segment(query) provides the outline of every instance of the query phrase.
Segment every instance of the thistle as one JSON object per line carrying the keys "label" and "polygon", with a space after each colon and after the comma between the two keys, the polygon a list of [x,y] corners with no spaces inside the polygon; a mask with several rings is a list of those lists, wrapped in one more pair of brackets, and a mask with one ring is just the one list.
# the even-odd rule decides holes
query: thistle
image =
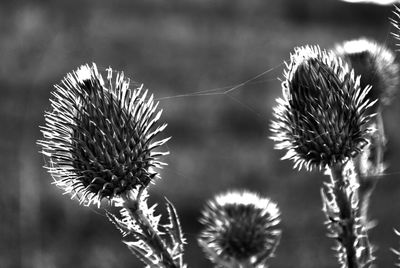
{"label": "thistle", "polygon": [[[356,75],[361,75],[360,84],[361,88],[364,88],[371,84],[372,88],[368,93],[367,98],[372,99],[378,99],[378,104],[389,105],[398,88],[400,80],[399,77],[399,66],[395,61],[396,56],[393,52],[384,46],[368,39],[363,38],[344,42],[336,46],[335,51],[337,55],[343,59],[354,71]],[[377,104],[375,107],[379,107]]]}
{"label": "thistle", "polygon": [[354,73],[332,52],[322,50],[317,46],[312,47],[308,46],[296,48],[284,73],[285,79],[282,83],[283,97],[278,99],[278,104],[274,111],[275,120],[271,123],[272,139],[277,142],[275,149],[285,149],[287,152],[283,159],[291,159],[299,169],[304,166],[309,170],[316,167],[322,168],[345,162],[350,158],[356,156],[367,143],[366,136],[369,130],[366,126],[372,116],[365,113],[374,103],[366,97],[371,87],[361,88],[359,84],[359,78],[355,78]]}
{"label": "thistle", "polygon": [[348,66],[341,61],[333,52],[322,50],[318,47],[306,47],[296,48],[284,73],[285,80],[282,84],[283,98],[278,99],[278,105],[274,110],[275,121],[271,124],[271,129],[274,134],[272,139],[278,142],[275,148],[288,150],[283,159],[292,159],[295,163],[295,168],[304,166],[309,170],[315,167],[326,168],[331,180],[322,191],[324,206],[323,210],[328,219],[327,224],[329,234],[338,241],[337,249],[340,265],[344,268],[355,268],[369,265],[373,259],[365,227],[362,223],[360,216],[358,193],[359,184],[351,178],[357,176],[353,165],[353,159],[360,154],[361,150],[368,142],[368,135],[372,131],[369,127],[369,121],[374,115],[368,112],[376,101],[372,101],[366,97],[371,87],[360,88],[360,77],[355,78],[353,70],[349,71]]}
{"label": "thistle", "polygon": [[276,248],[280,241],[281,231],[279,228],[280,218],[280,213],[277,205],[267,198],[262,198],[255,194],[246,191],[242,192],[230,192],[216,196],[213,200],[209,201],[202,214],[201,223],[205,226],[199,237],[199,243],[212,262],[225,267],[264,267],[266,260],[273,256]]}
{"label": "thistle", "polygon": [[154,104],[153,96],[147,97],[147,92],[142,85],[131,89],[129,79],[125,78],[123,73],[117,73],[113,79],[113,70],[108,67],[105,81],[95,65],[82,65],[78,70],[67,75],[52,93],[51,111],[45,113],[46,124],[42,129],[44,139],[37,143],[42,146],[42,152],[48,159],[47,168],[58,186],[87,205],[94,203],[100,204],[103,199],[107,199],[116,207],[120,207],[120,218],[107,211],[107,216],[124,235],[132,237],[131,241],[124,241],[130,250],[147,265],[154,267],[176,268],[184,266],[182,259],[184,239],[180,227],[178,216],[172,203],[168,202],[169,224],[160,229],[160,216],[153,215],[155,206],[148,208],[146,187],[159,175],[152,168],[160,168],[163,164],[157,158],[168,153],[154,151],[168,140],[152,141],[156,136],[165,129],[166,124],[157,125],[162,112],[157,110],[158,103]]}
{"label": "thistle", "polygon": [[154,141],[155,137],[166,128],[166,124],[157,124],[162,111],[157,109],[152,96],[147,99],[147,90],[143,90],[143,85],[130,89],[130,80],[124,77],[122,72],[114,74],[112,69],[108,67],[106,79],[99,73],[94,63],[92,66],[84,65],[65,77],[52,93],[51,104],[51,110],[45,113],[45,126],[41,127],[44,139],[37,142],[42,148],[41,153],[47,157],[46,167],[58,186],[87,205],[94,203],[100,204],[102,199],[112,200],[116,197],[122,197],[138,186],[145,187],[158,175],[152,168],[159,168],[163,163],[159,161],[158,157],[167,154],[167,152],[157,152],[156,149],[165,143],[168,139]]}

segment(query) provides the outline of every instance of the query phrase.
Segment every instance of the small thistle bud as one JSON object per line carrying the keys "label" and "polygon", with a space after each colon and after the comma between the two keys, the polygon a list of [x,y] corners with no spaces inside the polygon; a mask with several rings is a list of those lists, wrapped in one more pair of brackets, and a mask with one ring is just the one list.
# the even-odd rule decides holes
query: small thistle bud
{"label": "small thistle bud", "polygon": [[229,265],[233,263],[252,264],[256,267],[260,264],[264,263],[268,258],[272,257],[280,239],[281,231],[278,227],[280,220],[280,213],[277,205],[267,198],[262,198],[255,194],[246,191],[242,192],[230,192],[216,196],[213,200],[209,201],[202,214],[201,222],[204,226],[204,230],[200,233],[199,242],[210,259],[215,263],[219,264],[224,263],[230,267],[234,267]]}
{"label": "small thistle bud", "polygon": [[163,164],[156,159],[167,152],[154,152],[156,148],[164,144],[168,139],[153,141],[156,135],[166,128],[166,124],[156,125],[162,111],[157,111],[157,104],[154,103],[153,96],[147,97],[147,90],[143,90],[143,85],[133,89],[130,86],[130,81],[122,72],[116,73],[114,78],[112,69],[108,67],[106,81],[99,72],[95,64],[91,66],[85,64],[65,77],[52,93],[51,104],[51,110],[45,113],[45,126],[41,128],[44,139],[37,142],[42,148],[41,153],[46,156],[48,161],[46,167],[58,186],[79,199],[81,203],[90,204],[94,202],[99,204],[103,197],[111,200],[115,197],[122,196],[138,186],[145,187],[158,174],[152,170]]}
{"label": "small thistle bud", "polygon": [[389,105],[395,94],[399,85],[399,66],[395,61],[395,54],[390,50],[384,46],[370,40],[362,38],[362,39],[347,41],[336,46],[335,50],[336,54],[342,58],[354,71],[356,76],[361,75],[360,84],[361,88],[364,88],[371,84],[372,88],[368,93],[367,98],[372,99],[378,99],[378,102],[384,105]]}
{"label": "small thistle bud", "polygon": [[282,83],[283,97],[277,100],[278,104],[274,109],[274,120],[271,125],[272,139],[277,142],[275,148],[288,150],[283,159],[291,159],[299,169],[304,165],[308,171],[314,167],[322,168],[346,161],[349,158],[356,156],[367,142],[365,136],[368,131],[367,124],[372,115],[366,115],[366,111],[375,103],[366,98],[369,88],[360,88],[359,79],[355,79],[353,72],[349,72],[347,65],[342,63],[333,53],[322,50],[317,46],[312,47],[307,46],[296,48],[284,73],[285,79]]}

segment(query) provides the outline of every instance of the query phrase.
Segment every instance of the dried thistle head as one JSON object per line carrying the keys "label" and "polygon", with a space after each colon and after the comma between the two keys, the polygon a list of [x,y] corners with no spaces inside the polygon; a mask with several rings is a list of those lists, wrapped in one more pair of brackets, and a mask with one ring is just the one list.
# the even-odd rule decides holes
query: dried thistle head
{"label": "dried thistle head", "polygon": [[277,142],[275,148],[288,151],[282,159],[291,159],[299,169],[304,165],[308,170],[317,167],[321,168],[343,162],[352,157],[356,156],[367,142],[365,137],[368,131],[367,124],[372,115],[367,115],[366,111],[375,103],[366,97],[370,88],[361,88],[359,84],[359,78],[355,78],[353,72],[335,56],[333,52],[322,50],[317,46],[306,46],[296,48],[284,73],[284,79],[282,83],[283,97],[276,100],[278,104],[273,111],[274,119],[271,125],[272,139]]}
{"label": "dried thistle head", "polygon": [[154,141],[155,136],[165,129],[166,124],[157,124],[162,111],[157,109],[152,96],[147,99],[147,90],[143,90],[143,85],[131,89],[129,79],[125,78],[122,72],[114,74],[111,68],[107,68],[107,76],[105,80],[94,64],[82,66],[65,77],[52,93],[51,101],[51,110],[45,113],[45,126],[41,127],[44,139],[37,142],[42,148],[41,153],[46,156],[47,160],[46,168],[55,180],[55,184],[85,204],[98,203],[105,198],[111,200],[115,197],[120,197],[138,186],[143,187],[147,186],[158,174],[152,169],[163,164],[157,158],[168,153],[153,151],[158,147],[164,144],[167,140]]}
{"label": "dried thistle head", "polygon": [[213,262],[218,264],[225,263],[228,265],[234,263],[250,263],[256,266],[265,262],[268,258],[272,257],[280,239],[281,231],[278,226],[280,222],[280,213],[277,205],[267,198],[262,198],[255,194],[247,191],[239,192],[235,191],[226,193],[216,196],[213,200],[209,201],[202,213],[201,223],[205,226],[199,237],[199,242],[208,256]]}
{"label": "dried thistle head", "polygon": [[396,57],[394,53],[386,47],[374,41],[363,38],[344,42],[336,46],[335,50],[336,54],[342,58],[354,71],[356,76],[361,75],[360,86],[363,88],[371,84],[372,88],[366,98],[373,99],[378,99],[378,103],[384,105],[389,105],[398,88],[400,82],[399,73],[399,66],[395,59]]}

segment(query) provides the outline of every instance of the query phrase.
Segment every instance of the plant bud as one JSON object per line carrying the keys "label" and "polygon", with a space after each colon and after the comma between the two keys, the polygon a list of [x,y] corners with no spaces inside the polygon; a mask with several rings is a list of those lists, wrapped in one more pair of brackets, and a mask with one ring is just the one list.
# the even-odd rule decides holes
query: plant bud
{"label": "plant bud", "polygon": [[270,257],[272,257],[280,239],[281,232],[278,226],[280,219],[280,213],[277,205],[267,198],[262,198],[255,194],[246,192],[230,192],[219,195],[212,200],[208,202],[207,207],[203,210],[201,222],[204,226],[204,230],[200,234],[199,242],[212,261],[218,263],[219,260],[229,263],[247,263],[258,264],[263,262]]}
{"label": "plant bud", "polygon": [[395,54],[390,50],[384,46],[377,43],[371,40],[365,39],[359,39],[344,42],[341,44],[336,46],[335,50],[336,54],[342,58],[354,71],[356,76],[361,75],[360,84],[361,88],[366,88],[369,84],[372,88],[366,97],[370,99],[378,99],[378,103],[385,105],[389,105],[399,87],[399,66],[395,61]]}
{"label": "plant bud", "polygon": [[165,129],[166,125],[157,123],[161,115],[161,110],[158,111],[152,95],[147,99],[147,90],[143,90],[143,85],[130,88],[130,80],[124,77],[124,73],[113,72],[111,68],[107,68],[107,75],[106,79],[99,73],[95,64],[91,66],[84,65],[66,76],[59,85],[56,85],[51,98],[51,110],[45,113],[45,125],[41,128],[44,139],[37,142],[42,148],[41,153],[47,157],[46,167],[54,179],[56,185],[88,205],[94,202],[99,203],[104,198],[111,200],[115,197],[126,194],[137,186],[146,187],[158,174],[152,169],[160,167],[163,163],[158,161],[159,156],[167,154],[167,152],[155,152],[156,148],[164,144],[168,139],[153,141],[160,132]]}
{"label": "plant bud", "polygon": [[307,46],[296,48],[284,73],[284,79],[282,83],[283,97],[277,100],[278,104],[274,109],[274,119],[271,125],[272,139],[277,142],[275,149],[285,149],[287,152],[283,159],[291,159],[299,169],[304,165],[308,171],[314,167],[323,168],[337,163],[344,162],[358,154],[366,143],[367,123],[373,115],[369,115],[365,112],[375,103],[366,97],[370,88],[360,88],[359,79],[355,78],[353,72],[349,72],[347,65],[342,63],[340,59],[331,52],[321,50],[318,46],[312,47]]}

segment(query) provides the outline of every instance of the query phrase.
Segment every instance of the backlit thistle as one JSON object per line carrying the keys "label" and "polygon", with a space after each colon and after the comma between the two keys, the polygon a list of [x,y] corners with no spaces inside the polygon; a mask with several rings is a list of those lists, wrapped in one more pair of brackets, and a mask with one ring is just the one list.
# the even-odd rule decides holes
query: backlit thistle
{"label": "backlit thistle", "polygon": [[65,77],[52,93],[51,102],[51,110],[45,113],[45,126],[41,127],[44,139],[37,143],[42,147],[42,152],[47,158],[46,167],[58,186],[79,199],[82,203],[89,204],[94,202],[99,204],[103,197],[111,200],[115,197],[122,197],[137,186],[145,187],[158,175],[152,168],[157,168],[164,163],[158,161],[158,157],[168,153],[154,151],[168,140],[153,141],[154,139],[167,125],[157,123],[161,115],[161,110],[156,109],[158,103],[154,103],[153,96],[148,97],[147,90],[143,90],[143,85],[132,85],[122,72],[113,72],[112,68],[107,69],[105,78],[99,73],[95,64],[82,66]]}
{"label": "backlit thistle", "polygon": [[395,61],[396,55],[390,50],[384,46],[370,40],[363,38],[344,42],[341,44],[336,46],[335,50],[336,54],[342,58],[354,71],[356,75],[361,75],[360,84],[362,88],[371,85],[372,87],[366,98],[374,99],[378,99],[379,103],[386,105],[390,104],[393,97],[396,92],[399,85],[399,66]]}
{"label": "backlit thistle", "polygon": [[365,113],[375,102],[365,98],[370,88],[361,88],[359,84],[359,78],[355,78],[353,72],[332,52],[322,50],[317,46],[306,46],[296,48],[284,73],[284,79],[282,83],[283,97],[277,100],[278,104],[274,109],[274,120],[271,125],[272,139],[277,142],[276,149],[285,149],[287,152],[283,159],[290,159],[294,161],[296,167],[300,168],[304,166],[308,169],[315,167],[323,167],[345,162],[349,158],[356,156],[367,142],[365,138],[368,131],[366,125],[372,116]]}
{"label": "backlit thistle", "polygon": [[277,205],[267,198],[262,198],[257,195],[250,192],[230,192],[216,196],[213,200],[209,201],[202,214],[201,223],[205,226],[199,237],[199,242],[210,259],[216,264],[227,267],[239,267],[249,265],[253,265],[252,267],[262,266],[268,258],[272,257],[279,242],[281,234],[281,230],[279,229],[280,213]]}

